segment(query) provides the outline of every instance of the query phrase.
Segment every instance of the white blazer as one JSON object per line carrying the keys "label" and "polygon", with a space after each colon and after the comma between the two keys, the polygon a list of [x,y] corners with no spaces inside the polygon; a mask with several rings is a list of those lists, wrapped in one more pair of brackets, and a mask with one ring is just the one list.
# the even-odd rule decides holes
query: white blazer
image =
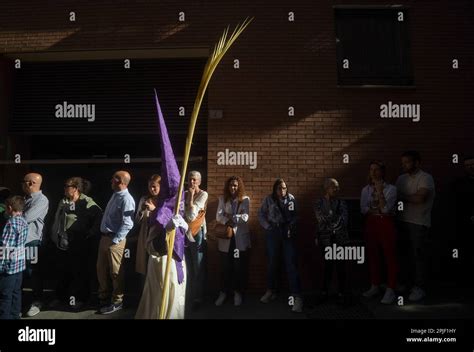
{"label": "white blazer", "polygon": [[[239,206],[237,212],[232,219],[237,226],[233,228],[235,236],[236,248],[240,251],[244,251],[251,247],[250,236],[248,224],[249,215],[250,199],[249,197],[245,196]],[[219,223],[224,224],[228,222],[231,218],[224,215],[224,213],[229,214],[233,214],[232,207],[232,203],[230,200],[225,203],[224,202],[223,196],[220,196],[216,215],[216,219]],[[218,251],[227,253],[229,251],[230,243],[230,239],[222,239],[218,238]]]}

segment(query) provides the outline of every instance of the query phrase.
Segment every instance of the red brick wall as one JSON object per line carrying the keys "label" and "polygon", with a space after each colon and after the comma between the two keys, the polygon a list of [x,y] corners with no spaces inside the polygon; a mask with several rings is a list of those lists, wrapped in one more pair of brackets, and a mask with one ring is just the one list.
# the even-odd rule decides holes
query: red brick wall
{"label": "red brick wall", "polygon": [[[273,181],[278,176],[285,178],[291,191],[299,202],[301,222],[300,245],[302,269],[305,287],[310,288],[317,263],[312,242],[314,223],[311,206],[317,196],[322,179],[329,176],[340,179],[342,196],[357,197],[366,179],[367,165],[370,159],[379,158],[387,162],[389,180],[394,181],[399,172],[399,154],[406,149],[418,149],[422,154],[424,168],[434,175],[439,191],[460,172],[460,167],[451,163],[452,153],[462,154],[473,150],[474,121],[472,104],[473,80],[473,1],[401,1],[409,7],[410,34],[415,83],[415,88],[380,88],[362,89],[337,87],[336,60],[333,5],[361,3],[357,1],[298,1],[274,1],[266,5],[258,5],[251,1],[182,1],[178,4],[171,1],[104,1],[85,5],[70,1],[51,7],[44,1],[3,1],[0,7],[0,53],[31,51],[126,49],[176,47],[212,47],[226,25],[233,26],[247,16],[254,16],[255,20],[222,61],[209,88],[209,109],[223,109],[224,119],[208,121],[208,190],[211,196],[210,216],[226,177],[235,174],[242,176],[251,200],[250,224],[253,236],[250,278],[250,288],[263,290],[265,265],[263,234],[258,224],[256,214],[263,197],[270,192]],[[395,103],[421,104],[421,122],[415,123],[404,120],[379,119],[379,107],[390,100]],[[244,166],[217,166],[217,152],[227,149],[236,151],[258,152],[258,166],[254,171]],[[210,263],[211,279],[215,285],[217,267],[215,243],[210,243]],[[460,61],[460,69],[452,70],[450,61],[455,58]],[[186,21],[184,25],[178,22],[179,11],[185,11]],[[76,11],[77,22],[69,22],[69,11]],[[346,152],[350,157],[350,164],[342,164],[342,156]],[[295,117],[288,117],[288,106],[295,106]],[[295,23],[287,20],[289,11],[295,12]],[[240,59],[240,70],[233,69],[234,58]],[[380,1],[365,1],[362,3],[380,5]]]}

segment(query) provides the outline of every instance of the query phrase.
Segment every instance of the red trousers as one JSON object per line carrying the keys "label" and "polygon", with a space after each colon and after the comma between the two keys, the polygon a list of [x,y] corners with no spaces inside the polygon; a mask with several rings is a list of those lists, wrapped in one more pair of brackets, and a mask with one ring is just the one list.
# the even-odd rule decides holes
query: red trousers
{"label": "red trousers", "polygon": [[398,265],[396,248],[396,230],[393,216],[388,216],[368,215],[366,219],[365,234],[366,238],[369,266],[371,284],[379,286],[381,282],[381,252],[383,254],[387,268],[388,287],[395,289],[397,283]]}

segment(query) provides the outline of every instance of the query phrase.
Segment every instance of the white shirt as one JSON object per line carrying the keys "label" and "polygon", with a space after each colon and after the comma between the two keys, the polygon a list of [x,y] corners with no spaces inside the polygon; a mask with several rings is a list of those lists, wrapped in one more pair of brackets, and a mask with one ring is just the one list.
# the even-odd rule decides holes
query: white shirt
{"label": "white shirt", "polygon": [[[236,225],[234,228],[236,247],[239,251],[244,251],[251,247],[249,229],[248,224],[249,214],[250,198],[246,196],[244,197],[237,211],[237,204],[234,204],[230,200],[224,203],[223,196],[220,196],[216,217],[216,219],[219,223],[224,224],[231,219],[223,215],[225,213],[230,214],[234,214],[232,219]],[[230,239],[224,239],[218,238],[218,251],[226,253],[229,251],[230,243]],[[236,203],[237,200],[233,201]]]}
{"label": "white shirt", "polygon": [[[397,199],[397,190],[395,186],[384,182],[383,185],[383,192],[386,203],[380,212],[383,214],[395,214],[396,203]],[[373,198],[374,193],[375,189],[373,185],[367,185],[362,189],[360,203],[361,213],[365,215],[369,212]]]}
{"label": "white shirt", "polygon": [[[208,198],[208,194],[205,190],[200,190],[200,192],[194,195],[193,204],[190,206],[185,206],[185,214],[184,219],[185,217],[186,222],[190,223],[195,220],[201,210],[205,210]],[[191,228],[189,227],[186,233],[187,238],[192,242],[195,242],[191,232]],[[206,239],[207,227],[205,217],[202,226],[204,239]],[[185,190],[185,200],[188,195],[189,190]]]}
{"label": "white shirt", "polygon": [[412,175],[408,174],[407,173],[399,176],[396,183],[397,191],[408,196],[413,195],[420,189],[424,188],[430,190],[428,197],[425,202],[417,204],[414,203],[404,202],[403,207],[403,211],[401,211],[399,217],[401,221],[429,227],[431,226],[431,212],[435,196],[435,186],[433,178],[431,175],[421,170],[419,170],[416,174]]}

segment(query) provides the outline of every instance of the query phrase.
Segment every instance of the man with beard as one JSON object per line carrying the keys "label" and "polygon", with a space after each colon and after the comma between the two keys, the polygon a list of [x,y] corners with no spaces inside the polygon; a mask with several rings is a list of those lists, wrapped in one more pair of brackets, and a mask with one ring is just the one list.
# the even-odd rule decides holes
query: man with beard
{"label": "man with beard", "polygon": [[402,168],[405,173],[399,176],[396,182],[398,200],[403,202],[403,210],[399,212],[400,236],[400,243],[403,254],[401,257],[401,276],[405,274],[405,278],[412,287],[409,297],[410,301],[415,302],[419,301],[425,297],[425,286],[426,244],[427,235],[431,224],[431,212],[435,196],[435,184],[432,176],[421,169],[421,159],[420,154],[416,151],[408,151],[402,154],[401,160]]}

